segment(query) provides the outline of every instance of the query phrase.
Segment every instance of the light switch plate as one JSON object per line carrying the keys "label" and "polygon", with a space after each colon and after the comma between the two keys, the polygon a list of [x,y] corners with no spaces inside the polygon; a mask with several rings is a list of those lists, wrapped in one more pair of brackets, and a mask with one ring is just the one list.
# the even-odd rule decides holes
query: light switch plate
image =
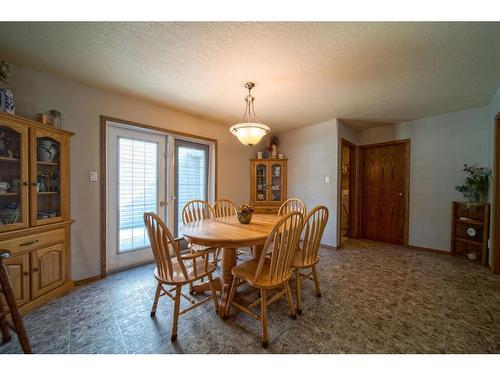
{"label": "light switch plate", "polygon": [[330,177],[329,176],[325,176],[325,184],[329,184],[330,182]]}
{"label": "light switch plate", "polygon": [[98,180],[98,175],[97,171],[90,171],[89,174],[89,181],[93,182],[97,182]]}

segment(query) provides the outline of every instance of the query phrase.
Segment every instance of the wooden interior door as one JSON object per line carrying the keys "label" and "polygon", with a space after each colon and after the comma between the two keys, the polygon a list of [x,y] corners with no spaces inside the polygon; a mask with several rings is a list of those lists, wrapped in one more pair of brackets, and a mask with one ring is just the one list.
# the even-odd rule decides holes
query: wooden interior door
{"label": "wooden interior door", "polygon": [[[4,262],[9,278],[10,282],[18,307],[28,302],[30,298],[29,291],[30,280],[29,265],[29,254],[18,256],[5,259]],[[7,304],[4,296],[0,293],[0,302],[7,310]]]}
{"label": "wooden interior door", "polygon": [[31,262],[32,267],[31,271],[32,283],[32,294],[34,298],[38,297],[63,284],[67,278],[66,255],[66,245],[64,244],[58,244],[42,249],[36,251],[31,254],[32,257]]}
{"label": "wooden interior door", "polygon": [[408,243],[409,169],[409,140],[363,146],[359,149],[361,162],[360,169],[360,236],[367,239],[404,245]]}

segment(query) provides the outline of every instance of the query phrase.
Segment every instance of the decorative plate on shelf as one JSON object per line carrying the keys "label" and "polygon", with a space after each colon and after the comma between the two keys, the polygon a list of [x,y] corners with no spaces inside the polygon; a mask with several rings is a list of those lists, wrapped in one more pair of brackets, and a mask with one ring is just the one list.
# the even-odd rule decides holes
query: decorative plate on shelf
{"label": "decorative plate on shelf", "polygon": [[476,237],[477,233],[476,229],[473,227],[468,227],[466,231],[467,235],[472,238]]}

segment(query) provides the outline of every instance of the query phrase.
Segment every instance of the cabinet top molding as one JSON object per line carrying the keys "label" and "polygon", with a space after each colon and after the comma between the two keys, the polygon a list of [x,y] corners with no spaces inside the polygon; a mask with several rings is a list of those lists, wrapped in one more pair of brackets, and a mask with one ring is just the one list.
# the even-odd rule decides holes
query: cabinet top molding
{"label": "cabinet top molding", "polygon": [[19,123],[23,123],[30,126],[39,128],[49,130],[55,133],[65,134],[73,137],[74,133],[67,130],[60,129],[47,125],[41,123],[36,121],[19,116],[0,112],[0,123],[4,122],[5,123],[14,122]]}

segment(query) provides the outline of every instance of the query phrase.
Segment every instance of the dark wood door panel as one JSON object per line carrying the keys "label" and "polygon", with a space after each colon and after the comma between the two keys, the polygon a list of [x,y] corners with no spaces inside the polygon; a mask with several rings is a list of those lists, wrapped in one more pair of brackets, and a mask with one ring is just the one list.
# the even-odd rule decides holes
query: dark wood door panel
{"label": "dark wood door panel", "polygon": [[399,244],[405,244],[407,240],[407,232],[409,164],[409,142],[403,142],[361,147],[361,192],[360,196],[361,236],[368,239]]}

